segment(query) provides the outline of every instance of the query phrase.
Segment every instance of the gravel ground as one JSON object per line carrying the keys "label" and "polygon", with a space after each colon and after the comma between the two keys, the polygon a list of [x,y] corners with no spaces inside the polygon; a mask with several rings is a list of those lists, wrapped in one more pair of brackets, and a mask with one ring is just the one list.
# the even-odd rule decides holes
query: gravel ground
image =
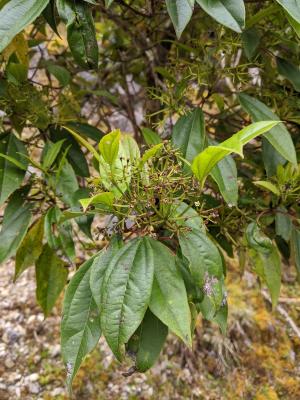
{"label": "gravel ground", "polygon": [[[271,313],[251,275],[250,279],[241,281],[239,277],[228,283],[229,299],[231,299],[228,338],[222,338],[217,329],[206,323],[199,323],[199,338],[194,344],[193,352],[183,347],[171,336],[158,364],[150,371],[145,374],[135,374],[125,379],[121,373],[130,368],[118,365],[102,338],[99,346],[86,360],[74,382],[73,399],[84,400],[171,399],[232,400],[300,400],[300,340],[293,332],[279,313]],[[1,268],[0,279],[0,301],[1,305],[0,332],[0,400],[64,400],[69,398],[65,388],[65,369],[61,359],[59,342],[60,306],[55,309],[52,316],[45,321],[42,313],[35,300],[34,270],[31,268],[20,277],[16,284],[12,282],[14,267],[13,263],[8,263]],[[296,323],[300,325],[300,302],[295,305],[284,305]],[[299,292],[299,285],[294,283],[291,287],[283,287],[283,293],[288,296],[296,297]]]}

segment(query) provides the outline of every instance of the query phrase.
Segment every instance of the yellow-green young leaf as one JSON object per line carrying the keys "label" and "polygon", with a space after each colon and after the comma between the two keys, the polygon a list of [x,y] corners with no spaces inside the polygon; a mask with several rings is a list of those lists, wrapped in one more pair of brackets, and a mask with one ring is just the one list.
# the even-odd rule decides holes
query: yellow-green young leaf
{"label": "yellow-green young leaf", "polygon": [[191,315],[185,285],[182,277],[175,263],[175,257],[166,246],[159,242],[151,239],[151,245],[155,259],[154,277],[150,303],[149,307],[152,313],[164,323],[175,334],[184,341],[190,348],[192,344],[191,333]]}
{"label": "yellow-green young leaf", "polygon": [[25,38],[23,32],[21,32],[17,35],[16,35],[9,45],[6,47],[2,54],[5,61],[8,62],[9,59],[12,54],[16,54],[17,58],[18,58],[19,62],[28,68],[28,42]]}
{"label": "yellow-green young leaf", "polygon": [[67,288],[64,299],[63,308],[63,315],[61,327],[61,340],[62,356],[67,368],[67,384],[70,390],[73,380],[83,360],[88,353],[92,351],[98,342],[101,335],[100,319],[96,304],[93,299],[90,287],[90,278],[91,266],[97,256],[97,254],[83,264],[72,278]]}
{"label": "yellow-green young leaf", "polygon": [[278,188],[272,183],[268,181],[254,181],[253,183],[258,186],[264,189],[266,189],[274,194],[278,196],[280,196],[280,192]]}
{"label": "yellow-green young leaf", "polygon": [[90,198],[82,199],[81,198],[80,202],[85,212],[89,206],[93,204],[103,204],[108,206],[112,206],[114,198],[114,194],[110,192],[105,192],[96,195]]}
{"label": "yellow-green young leaf", "polygon": [[163,145],[163,143],[161,143],[154,145],[154,146],[147,150],[146,151],[143,155],[140,161],[140,166],[143,166],[147,161],[153,157],[159,152]]}
{"label": "yellow-green young leaf", "polygon": [[65,285],[67,281],[68,271],[63,261],[57,257],[55,251],[51,249],[48,245],[45,245],[41,254],[36,263],[36,280],[37,284],[36,293],[36,297],[39,304],[43,310],[45,316],[49,315]]}
{"label": "yellow-green young leaf", "polygon": [[107,268],[102,283],[101,294],[101,328],[108,344],[119,361],[123,360],[125,353],[125,345],[136,330],[143,319],[149,304],[153,281],[155,258],[153,251],[152,244],[149,238],[145,237],[132,240],[114,254]]}
{"label": "yellow-green young leaf", "polygon": [[16,253],[15,272],[14,281],[29,267],[35,264],[41,253],[43,248],[44,224],[44,217],[38,219],[28,231]]}
{"label": "yellow-green young leaf", "polygon": [[128,343],[127,350],[130,355],[135,357],[135,366],[137,371],[144,372],[151,368],[156,361],[161,351],[166,339],[168,332],[168,327],[164,324],[148,309],[140,326]]}
{"label": "yellow-green young leaf", "polygon": [[232,153],[236,153],[243,157],[243,146],[256,137],[268,131],[278,124],[281,121],[259,121],[261,122],[254,123],[244,128],[225,141],[216,146],[209,146],[197,156],[195,158],[192,164],[192,170],[203,188],[203,186],[207,177],[215,165],[226,156]]}
{"label": "yellow-green young leaf", "polygon": [[99,149],[104,161],[110,165],[112,165],[116,159],[118,155],[120,140],[121,135],[120,130],[115,130],[110,133],[104,136],[101,140],[99,144]]}

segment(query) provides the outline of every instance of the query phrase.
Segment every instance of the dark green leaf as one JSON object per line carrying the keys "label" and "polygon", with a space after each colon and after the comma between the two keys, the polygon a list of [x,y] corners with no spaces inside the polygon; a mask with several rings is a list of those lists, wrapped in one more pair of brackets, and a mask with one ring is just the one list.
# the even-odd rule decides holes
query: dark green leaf
{"label": "dark green leaf", "polygon": [[66,125],[77,132],[79,134],[86,137],[91,139],[97,142],[97,144],[99,143],[101,139],[104,135],[104,133],[97,128],[91,125],[83,123],[74,122],[70,122],[66,124]]}
{"label": "dark green leaf", "polygon": [[90,289],[90,268],[96,256],[94,256],[83,264],[72,278],[67,288],[64,299],[63,310],[63,315],[61,329],[61,337],[62,355],[67,368],[67,383],[70,389],[73,380],[83,360],[88,353],[92,351],[98,342],[101,335],[100,322],[100,317]]}
{"label": "dark green leaf", "polygon": [[298,277],[298,281],[300,281],[300,230],[295,228],[292,230],[291,245],[292,249],[296,268]]}
{"label": "dark green leaf", "polygon": [[275,149],[267,139],[263,137],[262,140],[262,156],[267,175],[269,177],[276,175],[278,165],[283,165],[287,162],[285,158],[283,158],[279,152]]}
{"label": "dark green leaf", "polygon": [[141,128],[142,134],[145,141],[147,145],[156,145],[162,142],[162,140],[160,136],[154,131],[148,128]]}
{"label": "dark green leaf", "polygon": [[50,0],[47,6],[44,10],[43,12],[43,16],[49,25],[55,33],[59,36],[59,34],[57,28],[57,20],[56,9],[55,0]]}
{"label": "dark green leaf", "polygon": [[[21,184],[24,178],[25,173],[24,169],[21,169],[7,159],[0,157],[0,205],[2,205],[12,192],[14,192]],[[27,155],[26,149],[22,142],[12,133],[8,133],[8,134],[0,136],[0,153],[5,155],[9,157],[12,157],[22,164],[26,170],[28,164],[27,160],[18,153]]]}
{"label": "dark green leaf", "polygon": [[296,66],[290,62],[281,58],[277,57],[276,59],[277,63],[278,72],[291,82],[293,86],[296,91],[300,92],[300,68]]}
{"label": "dark green leaf", "polygon": [[36,293],[36,297],[39,304],[43,310],[45,316],[49,315],[65,285],[67,281],[68,271],[63,261],[58,258],[54,250],[52,250],[46,243],[39,258],[36,263],[36,280],[37,284]]}
{"label": "dark green leaf", "polygon": [[169,329],[184,341],[189,346],[191,346],[191,317],[185,285],[181,275],[176,266],[175,258],[166,246],[157,241],[151,240],[151,247],[152,247],[155,260],[154,279],[150,303],[149,307],[153,314],[169,327]]}
{"label": "dark green leaf", "polygon": [[286,242],[288,242],[291,236],[292,230],[292,221],[287,209],[283,206],[279,206],[276,210],[275,222],[276,232],[277,235],[282,237]]}
{"label": "dark green leaf", "polygon": [[[283,124],[278,124],[267,133],[263,135],[279,153],[287,160],[295,164],[297,163],[295,148],[289,132]],[[279,120],[279,117],[268,107],[265,104],[258,100],[249,96],[244,93],[239,93],[239,99],[240,103],[243,108],[251,117],[253,121],[272,120]]]}
{"label": "dark green leaf", "polygon": [[241,36],[243,45],[243,47],[246,57],[250,60],[253,58],[259,45],[260,41],[260,36],[256,28],[252,27],[252,28],[247,29],[243,32]]}
{"label": "dark green leaf", "polygon": [[61,86],[65,86],[69,84],[71,79],[71,76],[68,70],[65,68],[58,65],[52,64],[47,64],[47,66],[46,67],[49,72],[50,73],[58,80],[61,85]]}
{"label": "dark green leaf", "polygon": [[154,264],[155,257],[153,253],[152,241],[146,237],[130,241],[123,247],[115,253],[110,262],[104,276],[102,284],[101,309],[101,327],[104,335],[112,351],[119,360],[122,360],[124,356],[124,345],[127,343],[142,321],[149,304],[153,282]]}

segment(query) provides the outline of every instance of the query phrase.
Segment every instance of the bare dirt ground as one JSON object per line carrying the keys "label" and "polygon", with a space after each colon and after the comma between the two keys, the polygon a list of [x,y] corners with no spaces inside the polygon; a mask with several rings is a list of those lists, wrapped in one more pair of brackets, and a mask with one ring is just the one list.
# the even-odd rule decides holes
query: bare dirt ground
{"label": "bare dirt ground", "polygon": [[[242,278],[233,272],[227,278],[230,303],[230,311],[228,336],[224,339],[219,333],[217,327],[199,321],[198,328],[199,334],[192,351],[185,349],[175,338],[171,336],[157,365],[146,374],[135,374],[127,379],[121,374],[128,368],[117,364],[103,340],[95,351],[87,358],[74,383],[73,399],[83,400],[122,399],[158,399],[251,400],[300,400],[300,340],[287,318],[299,326],[300,322],[299,284],[293,282],[283,286],[280,306],[287,314],[270,311],[268,303],[261,294],[255,279],[250,273]],[[14,263],[8,263],[1,267],[0,280],[0,400],[68,399],[65,383],[65,370],[60,356],[59,335],[59,306],[54,311],[53,316],[45,320],[35,301],[34,270],[30,269],[22,275],[15,285],[12,281]]]}

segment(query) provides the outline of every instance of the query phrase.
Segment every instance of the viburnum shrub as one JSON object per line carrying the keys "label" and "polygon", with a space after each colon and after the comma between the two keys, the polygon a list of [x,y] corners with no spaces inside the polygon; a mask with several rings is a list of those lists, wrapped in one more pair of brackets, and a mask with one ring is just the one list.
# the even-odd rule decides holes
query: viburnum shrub
{"label": "viburnum shrub", "polygon": [[140,1],[0,0],[0,46],[1,54],[0,85],[0,204],[3,210],[0,237],[0,263],[15,256],[15,281],[29,267],[35,265],[37,301],[47,317],[64,289],[61,334],[62,355],[66,365],[69,388],[86,354],[94,349],[102,334],[116,358],[130,367],[126,374],[146,371],[155,363],[170,331],[191,348],[197,319],[201,317],[217,324],[225,336],[227,323],[226,263],[229,258],[237,257],[242,272],[247,267],[257,274],[259,282],[268,288],[273,307],[277,305],[281,282],[281,270],[291,259],[300,275],[300,171],[297,159],[299,144],[299,75],[300,4],[294,0],[271,2],[232,0],[213,1],[195,0]]}

